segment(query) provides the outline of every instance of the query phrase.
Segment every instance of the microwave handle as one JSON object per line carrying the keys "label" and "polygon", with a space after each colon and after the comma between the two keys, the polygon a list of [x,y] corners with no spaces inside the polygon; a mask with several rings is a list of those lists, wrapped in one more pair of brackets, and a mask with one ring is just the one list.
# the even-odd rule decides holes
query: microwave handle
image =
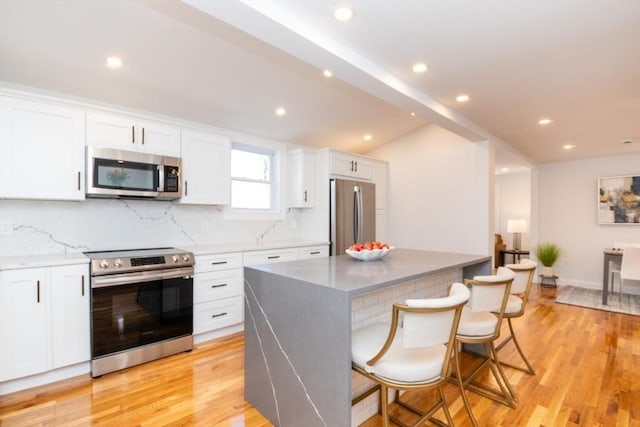
{"label": "microwave handle", "polygon": [[160,192],[164,191],[164,181],[165,183],[164,169],[163,165],[157,165],[157,178],[158,186],[157,191]]}

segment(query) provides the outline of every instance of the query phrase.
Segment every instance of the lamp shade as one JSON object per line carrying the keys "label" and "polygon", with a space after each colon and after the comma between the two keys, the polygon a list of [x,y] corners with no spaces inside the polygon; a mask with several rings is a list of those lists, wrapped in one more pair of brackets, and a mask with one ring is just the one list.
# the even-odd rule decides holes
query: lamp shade
{"label": "lamp shade", "polygon": [[527,224],[526,220],[522,219],[509,219],[507,223],[507,232],[512,233],[522,233],[527,232]]}

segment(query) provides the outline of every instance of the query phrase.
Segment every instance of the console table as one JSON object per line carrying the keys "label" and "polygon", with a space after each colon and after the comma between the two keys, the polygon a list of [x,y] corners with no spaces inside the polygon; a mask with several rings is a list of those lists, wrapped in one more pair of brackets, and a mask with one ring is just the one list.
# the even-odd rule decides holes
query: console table
{"label": "console table", "polygon": [[603,253],[604,255],[603,281],[602,296],[602,303],[607,306],[608,302],[608,293],[609,285],[610,267],[610,263],[613,262],[620,263],[622,259],[623,251],[611,248],[606,248]]}
{"label": "console table", "polygon": [[500,250],[499,257],[499,265],[504,267],[505,263],[505,254],[508,254],[513,256],[513,263],[516,263],[520,261],[522,255],[524,255],[528,256],[531,252],[525,250],[509,249],[502,249],[504,250]]}

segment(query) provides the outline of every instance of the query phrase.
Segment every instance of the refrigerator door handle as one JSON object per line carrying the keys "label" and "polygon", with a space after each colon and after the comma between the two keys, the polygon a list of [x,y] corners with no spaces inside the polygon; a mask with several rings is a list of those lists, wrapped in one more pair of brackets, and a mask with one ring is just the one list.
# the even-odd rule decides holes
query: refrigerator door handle
{"label": "refrigerator door handle", "polygon": [[363,234],[363,206],[362,193],[360,188],[357,184],[354,188],[354,237],[355,242],[361,242]]}

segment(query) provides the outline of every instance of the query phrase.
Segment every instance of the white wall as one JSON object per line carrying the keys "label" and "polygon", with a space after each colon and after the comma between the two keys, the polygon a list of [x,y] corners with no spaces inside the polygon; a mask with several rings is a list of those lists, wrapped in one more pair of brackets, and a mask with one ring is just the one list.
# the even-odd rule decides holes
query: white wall
{"label": "white wall", "polygon": [[640,175],[640,154],[567,162],[543,164],[538,169],[538,188],[536,213],[538,224],[538,242],[552,241],[560,246],[562,253],[554,269],[562,284],[601,289],[603,270],[603,248],[612,246],[615,240],[640,242],[640,225],[598,225],[597,181],[599,177],[623,175]]}
{"label": "white wall", "polygon": [[387,192],[387,241],[397,247],[469,253],[488,254],[493,253],[493,204],[492,200],[493,186],[493,160],[492,151],[489,143],[473,143],[435,125],[429,125],[389,143],[367,155],[389,161],[389,176]]}
{"label": "white wall", "polygon": [[531,181],[532,177],[530,172],[498,175],[495,178],[495,210],[494,223],[495,233],[501,234],[505,243],[509,249],[513,249],[513,234],[507,232],[507,223],[508,219],[522,219],[526,220],[528,228],[528,232],[521,234],[521,249],[528,250],[532,247],[531,241],[532,231],[531,200],[532,195],[531,186]]}

